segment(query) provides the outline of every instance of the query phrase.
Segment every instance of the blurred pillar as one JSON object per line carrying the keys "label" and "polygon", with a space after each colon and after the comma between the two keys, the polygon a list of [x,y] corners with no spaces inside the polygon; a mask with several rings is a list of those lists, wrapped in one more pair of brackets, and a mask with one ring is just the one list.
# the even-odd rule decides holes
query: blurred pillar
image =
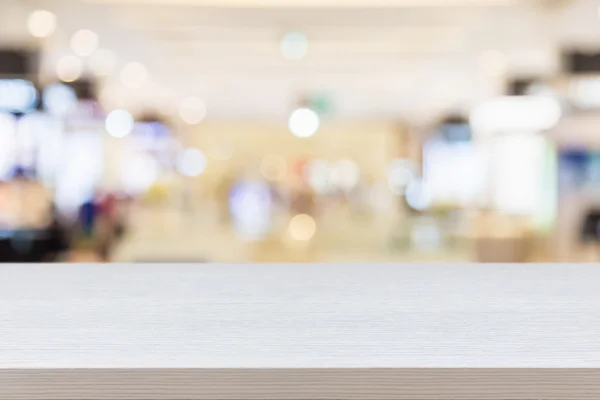
{"label": "blurred pillar", "polygon": [[390,140],[391,142],[388,148],[388,159],[402,158],[409,159],[420,165],[422,159],[421,142],[417,131],[406,124],[402,123],[399,123],[394,126]]}

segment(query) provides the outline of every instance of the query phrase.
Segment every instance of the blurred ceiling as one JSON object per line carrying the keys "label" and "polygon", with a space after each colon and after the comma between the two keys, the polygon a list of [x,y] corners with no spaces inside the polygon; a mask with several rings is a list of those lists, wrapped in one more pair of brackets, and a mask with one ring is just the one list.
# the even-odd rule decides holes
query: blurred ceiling
{"label": "blurred ceiling", "polygon": [[464,6],[481,6],[515,4],[518,0],[86,0],[87,3],[108,4],[156,4],[173,6],[174,5],[179,5],[209,7],[238,7],[243,8],[254,7],[267,8],[265,7],[282,8],[375,8],[414,7]]}
{"label": "blurred ceiling", "polygon": [[[34,9],[45,8],[58,15],[58,28],[53,36],[38,43],[46,50],[43,74],[46,80],[54,80],[56,60],[70,52],[69,38],[78,29],[91,29],[99,34],[100,46],[117,52],[120,67],[131,60],[143,63],[152,75],[152,81],[141,89],[126,90],[120,85],[118,71],[103,80],[104,97],[111,107],[173,107],[185,96],[196,95],[204,99],[210,118],[285,120],[291,109],[307,96],[324,95],[332,100],[335,118],[428,120],[444,110],[460,110],[502,91],[505,76],[522,75],[553,76],[559,69],[559,51],[562,44],[600,45],[600,24],[597,1],[433,0],[80,0],[27,1],[3,0],[0,4],[0,40],[6,44],[38,45],[26,30],[27,15]],[[307,57],[298,61],[287,61],[280,54],[280,39],[290,30],[305,32],[310,41]],[[506,64],[506,74],[499,74],[494,69],[497,63]]]}

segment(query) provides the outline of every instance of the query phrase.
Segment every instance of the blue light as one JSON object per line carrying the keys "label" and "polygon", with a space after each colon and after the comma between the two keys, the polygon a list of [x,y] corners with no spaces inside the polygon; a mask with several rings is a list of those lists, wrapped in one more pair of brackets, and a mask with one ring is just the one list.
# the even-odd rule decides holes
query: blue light
{"label": "blue light", "polygon": [[35,109],[38,98],[38,93],[32,82],[20,79],[2,79],[0,82],[0,110],[3,111],[17,113],[24,113]]}

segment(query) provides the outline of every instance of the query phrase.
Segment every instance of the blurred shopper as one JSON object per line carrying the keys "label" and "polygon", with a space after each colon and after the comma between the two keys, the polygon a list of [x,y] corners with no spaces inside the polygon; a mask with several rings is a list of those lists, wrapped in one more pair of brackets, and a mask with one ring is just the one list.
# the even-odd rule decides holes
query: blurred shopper
{"label": "blurred shopper", "polygon": [[109,192],[93,196],[80,207],[78,220],[77,222],[80,246],[86,249],[80,254],[93,252],[95,256],[86,256],[82,255],[75,258],[87,261],[90,259],[96,259],[100,261],[109,261],[112,251],[116,245],[123,236],[126,230],[126,220],[129,200],[126,198],[121,198],[115,193]]}
{"label": "blurred shopper", "polygon": [[600,248],[600,209],[589,209],[586,213],[582,222],[579,236],[584,256],[591,262],[598,261]]}
{"label": "blurred shopper", "polygon": [[303,183],[298,185],[296,189],[292,191],[291,206],[291,211],[294,215],[297,214],[305,214],[313,216],[316,214],[316,202],[315,195],[312,189],[306,184]]}
{"label": "blurred shopper", "polygon": [[98,234],[99,238],[99,249],[100,257],[104,260],[109,260],[111,251],[119,237],[122,226],[121,227],[122,222],[119,217],[118,210],[118,201],[116,196],[114,193],[108,192],[101,197],[98,204],[99,210],[98,216],[99,218],[99,230]]}
{"label": "blurred shopper", "polygon": [[51,220],[47,229],[48,247],[47,261],[60,261],[64,259],[70,249],[71,240],[69,231],[67,226],[61,218],[55,205],[52,205]]}
{"label": "blurred shopper", "polygon": [[82,236],[86,238],[91,238],[94,233],[95,224],[97,220],[98,212],[98,205],[96,202],[94,197],[89,197],[80,207],[78,217],[78,224],[81,230]]}
{"label": "blurred shopper", "polygon": [[217,202],[219,223],[226,225],[230,223],[231,221],[230,205],[229,203],[230,195],[232,191],[235,180],[230,174],[226,174],[217,184],[216,189],[216,196]]}

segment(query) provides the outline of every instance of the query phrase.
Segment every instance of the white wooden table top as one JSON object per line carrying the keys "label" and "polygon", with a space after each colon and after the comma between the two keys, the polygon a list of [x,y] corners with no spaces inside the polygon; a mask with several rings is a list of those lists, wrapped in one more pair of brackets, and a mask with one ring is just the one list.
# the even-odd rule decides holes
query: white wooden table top
{"label": "white wooden table top", "polygon": [[290,265],[166,265],[0,265],[0,368],[136,367],[141,368],[307,368],[518,367],[600,367],[600,265],[443,265],[357,264]]}

